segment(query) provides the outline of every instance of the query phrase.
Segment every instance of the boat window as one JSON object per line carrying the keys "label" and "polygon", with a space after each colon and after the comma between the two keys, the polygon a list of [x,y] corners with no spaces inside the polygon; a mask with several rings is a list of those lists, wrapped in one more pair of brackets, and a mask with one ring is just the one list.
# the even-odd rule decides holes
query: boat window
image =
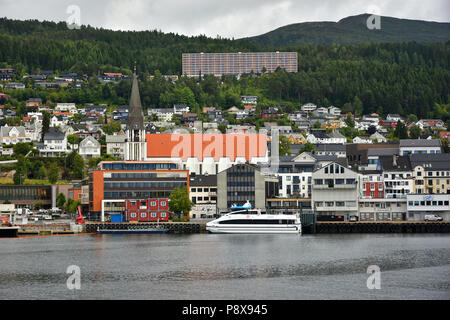
{"label": "boat window", "polygon": [[277,224],[295,224],[295,220],[291,219],[279,219],[281,220],[275,219],[254,219],[256,220],[250,219],[238,219],[234,220],[228,220],[220,221],[219,224],[229,225],[233,224],[239,224],[246,225],[250,224],[255,225],[268,224],[272,225]]}

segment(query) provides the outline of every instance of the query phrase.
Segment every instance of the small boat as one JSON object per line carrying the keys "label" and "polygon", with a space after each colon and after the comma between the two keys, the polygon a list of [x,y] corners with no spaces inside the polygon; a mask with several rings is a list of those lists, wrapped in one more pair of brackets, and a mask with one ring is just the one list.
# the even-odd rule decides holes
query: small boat
{"label": "small boat", "polygon": [[241,207],[234,205],[230,208],[231,212],[225,214],[219,218],[206,224],[206,230],[211,233],[229,233],[252,234],[301,234],[301,223],[299,214],[291,215],[275,214],[277,215],[266,214],[262,214],[260,209],[251,209],[251,204],[247,201],[245,205]]}
{"label": "small boat", "polygon": [[102,229],[98,228],[97,233],[100,234],[157,234],[168,233],[169,230],[165,228],[149,228],[129,229]]}

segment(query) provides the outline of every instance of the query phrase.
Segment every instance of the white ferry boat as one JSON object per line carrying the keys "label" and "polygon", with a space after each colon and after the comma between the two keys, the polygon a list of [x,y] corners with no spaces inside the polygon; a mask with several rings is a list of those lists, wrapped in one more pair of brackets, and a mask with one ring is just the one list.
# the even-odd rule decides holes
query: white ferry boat
{"label": "white ferry boat", "polygon": [[207,223],[206,228],[210,233],[230,233],[263,234],[301,234],[301,223],[299,215],[282,215],[262,214],[259,209],[251,209],[251,205],[248,201],[243,207],[234,206],[231,208],[231,212],[227,213],[215,220]]}

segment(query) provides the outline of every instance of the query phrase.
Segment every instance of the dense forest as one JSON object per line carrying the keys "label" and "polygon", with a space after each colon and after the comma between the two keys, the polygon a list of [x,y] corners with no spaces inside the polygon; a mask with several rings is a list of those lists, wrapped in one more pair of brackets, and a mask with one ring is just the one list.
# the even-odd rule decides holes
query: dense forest
{"label": "dense forest", "polygon": [[[303,103],[312,102],[322,106],[334,105],[342,108],[344,112],[355,112],[359,114],[374,112],[384,115],[388,113],[415,114],[419,117],[438,117],[446,120],[450,118],[449,98],[450,68],[450,43],[376,43],[372,44],[282,47],[270,47],[239,40],[207,38],[203,36],[191,37],[163,33],[159,31],[133,32],[112,31],[83,26],[80,30],[68,30],[65,23],[59,23],[0,19],[0,67],[16,67],[18,80],[23,74],[36,72],[40,69],[71,72],[92,76],[104,72],[122,72],[130,74],[135,60],[139,71],[141,96],[144,106],[152,108],[170,106],[174,103],[187,103],[196,111],[205,106],[216,106],[223,109],[240,104],[239,95],[257,95],[262,105],[283,105],[287,108],[298,109]],[[160,74],[181,74],[181,53],[186,52],[203,52],[298,51],[299,72],[290,74],[280,70],[271,74],[242,76],[239,80],[233,77],[216,78],[209,76],[202,79],[182,77],[175,83],[165,80]],[[30,82],[24,91],[9,92],[13,97],[9,103],[20,107],[23,100],[30,97],[41,97],[46,102],[107,103],[113,105],[123,105],[127,103],[131,84],[125,80],[117,84],[100,84],[92,77],[81,89],[62,88],[53,90],[33,89]],[[152,81],[147,80],[149,75],[157,75]]]}

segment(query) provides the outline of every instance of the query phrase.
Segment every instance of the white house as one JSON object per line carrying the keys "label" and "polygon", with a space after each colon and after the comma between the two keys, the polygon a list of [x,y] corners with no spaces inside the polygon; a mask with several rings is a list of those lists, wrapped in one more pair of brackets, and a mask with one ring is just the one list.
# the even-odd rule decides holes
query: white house
{"label": "white house", "polygon": [[78,113],[78,109],[76,107],[75,103],[57,103],[56,107],[55,108],[55,112],[69,112],[73,114],[77,114]]}
{"label": "white house", "polygon": [[32,134],[26,131],[25,127],[21,126],[17,126],[9,127],[8,125],[4,125],[6,126],[1,127],[0,134],[0,140],[2,144],[6,144],[7,145],[11,144],[14,145],[18,143],[27,143],[32,142],[33,138]]}
{"label": "white house", "polygon": [[39,151],[41,156],[46,157],[51,157],[60,156],[68,152],[67,143],[67,138],[66,134],[61,132],[52,126],[44,136],[43,143],[38,143],[36,146]]}
{"label": "white house", "polygon": [[370,137],[364,136],[356,136],[352,141],[353,143],[358,144],[372,144],[373,142],[373,141]]}
{"label": "white house", "polygon": [[92,158],[96,158],[101,156],[101,145],[96,139],[91,136],[88,136],[80,142],[79,147],[79,151],[78,151],[81,156],[86,159]]}
{"label": "white house", "polygon": [[316,105],[312,103],[308,103],[304,105],[301,108],[302,111],[308,112],[312,112],[316,110],[317,109],[317,105]]}

